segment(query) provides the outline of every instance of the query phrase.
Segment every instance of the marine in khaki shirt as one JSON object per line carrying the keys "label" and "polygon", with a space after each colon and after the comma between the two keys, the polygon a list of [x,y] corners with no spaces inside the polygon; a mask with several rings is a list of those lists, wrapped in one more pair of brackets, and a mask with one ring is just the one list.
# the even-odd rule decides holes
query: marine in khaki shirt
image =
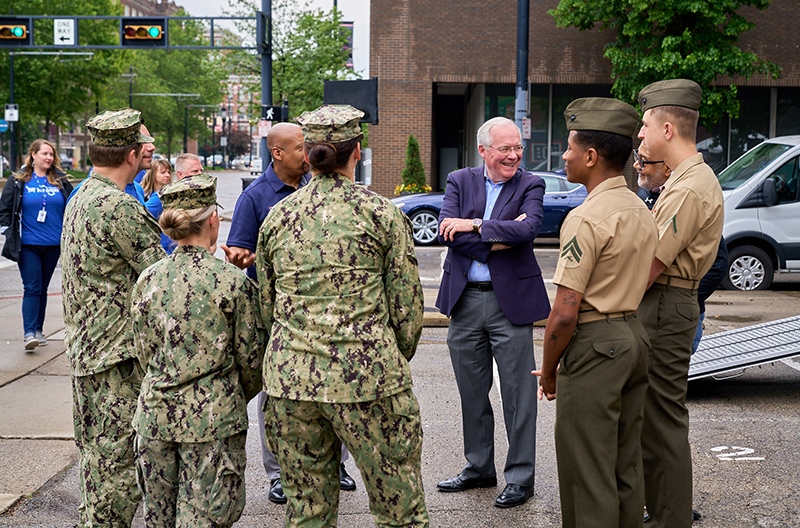
{"label": "marine in khaki shirt", "polygon": [[635,312],[645,291],[657,243],[657,228],[645,204],[626,187],[622,172],[632,149],[632,136],[638,123],[638,114],[630,105],[613,99],[587,98],[574,101],[566,108],[565,116],[569,132],[568,149],[563,155],[568,181],[585,184],[589,194],[585,202],[570,213],[560,232],[560,254],[554,282],[559,286],[545,332],[544,358],[540,378],[539,398],[555,399],[557,392],[555,439],[563,526],[635,526],[641,524],[644,495],[640,438],[644,397],[647,387],[649,340]]}
{"label": "marine in khaki shirt", "polygon": [[723,224],[723,201],[719,183],[711,168],[703,162],[702,154],[698,153],[680,163],[666,182],[663,190],[653,210],[653,214],[659,229],[659,242],[655,257],[668,267],[660,274],[670,277],[678,277],[699,282],[712,265],[715,259]]}
{"label": "marine in khaki shirt", "polygon": [[658,248],[651,266],[649,288],[640,304],[639,315],[652,344],[650,360],[650,385],[645,400],[642,442],[646,502],[651,528],[688,528],[692,522],[692,464],[688,437],[689,421],[688,410],[685,404],[692,343],[699,319],[697,288],[699,281],[712,265],[717,252],[723,225],[723,206],[722,191],[712,171],[697,152],[695,142],[702,91],[697,83],[682,78],[648,84],[639,94],[639,104],[644,113],[639,137],[651,156],[674,170],[652,211],[660,232]]}

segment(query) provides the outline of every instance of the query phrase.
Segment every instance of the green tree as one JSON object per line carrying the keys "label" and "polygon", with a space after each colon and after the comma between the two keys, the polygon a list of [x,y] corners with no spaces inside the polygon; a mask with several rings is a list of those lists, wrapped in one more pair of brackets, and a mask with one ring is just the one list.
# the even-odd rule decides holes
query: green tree
{"label": "green tree", "polygon": [[[346,66],[348,53],[345,49],[347,38],[340,26],[341,14],[335,9],[330,11],[312,10],[307,5],[296,0],[274,0],[272,4],[272,57],[273,61],[272,84],[273,100],[268,104],[282,104],[284,95],[289,102],[290,118],[295,117],[322,104],[323,98],[324,80],[342,80],[354,77],[352,70]],[[260,55],[254,52],[233,52],[223,56],[229,70],[241,74],[249,83],[249,90],[260,95],[261,66]],[[231,0],[227,13],[231,16],[254,16],[261,4],[255,0]],[[238,34],[245,35],[244,42],[252,42],[255,34],[255,25],[249,22],[237,24]],[[260,115],[260,109],[255,105],[252,111],[254,115]]]}
{"label": "green tree", "polygon": [[[39,55],[14,55],[14,73],[15,103],[19,104],[22,125],[20,143],[23,150],[36,137],[46,137],[51,124],[68,128],[75,123],[82,123],[100,94],[112,83],[116,83],[123,66],[123,61],[127,52],[116,50],[93,50],[94,55],[90,57]],[[113,0],[0,0],[0,12],[18,15],[112,16],[122,14],[122,8]],[[103,21],[80,20],[78,29],[81,45],[119,45],[119,27],[109,20]],[[34,20],[34,43],[44,45],[53,45],[53,20]],[[0,51],[0,78],[9,80],[9,53]],[[4,81],[0,86],[0,97],[8,101],[10,84]]]}
{"label": "green tree", "polygon": [[406,153],[405,166],[401,173],[402,184],[395,189],[395,194],[399,194],[402,192],[429,192],[430,188],[426,183],[427,179],[424,171],[424,167],[421,160],[419,144],[414,135],[409,135]]}
{"label": "green tree", "polygon": [[649,83],[670,78],[689,78],[699,83],[703,89],[701,120],[706,126],[716,123],[726,114],[738,118],[739,108],[736,86],[715,86],[711,84],[720,76],[749,78],[761,74],[778,78],[780,67],[760,58],[755,53],[742,51],[738,43],[739,35],[753,28],[754,24],[746,20],[739,12],[744,5],[763,10],[769,6],[769,0],[561,0],[556,9],[549,11],[560,27],[573,26],[581,30],[600,29],[616,29],[616,40],[607,45],[604,56],[612,62],[613,94],[624,101],[635,102],[638,91]]}
{"label": "green tree", "polygon": [[[130,93],[175,94],[198,94],[198,97],[152,96],[133,96],[133,107],[140,111],[150,132],[156,139],[156,148],[168,158],[183,151],[184,128],[188,128],[188,138],[196,138],[206,134],[206,120],[200,108],[194,108],[188,105],[214,105],[223,100],[225,71],[217,53],[203,50],[152,49],[138,49],[130,52],[126,73],[132,72],[135,76],[131,85],[128,79],[120,79],[100,102],[105,109],[128,106]],[[172,20],[168,29],[170,45],[206,45],[205,27],[199,21],[189,20],[180,21]],[[174,16],[188,16],[182,9]]]}

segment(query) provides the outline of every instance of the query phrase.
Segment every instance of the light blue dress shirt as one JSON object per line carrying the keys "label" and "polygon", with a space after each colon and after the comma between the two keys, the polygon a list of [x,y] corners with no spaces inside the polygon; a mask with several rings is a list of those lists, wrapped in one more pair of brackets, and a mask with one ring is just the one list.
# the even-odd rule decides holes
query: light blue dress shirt
{"label": "light blue dress shirt", "polygon": [[[503,185],[507,182],[494,183],[488,176],[485,168],[484,171],[486,196],[486,205],[482,220],[490,219],[496,202]],[[486,263],[482,263],[476,260],[473,260],[468,271],[468,281],[475,282],[491,281],[490,271]]]}

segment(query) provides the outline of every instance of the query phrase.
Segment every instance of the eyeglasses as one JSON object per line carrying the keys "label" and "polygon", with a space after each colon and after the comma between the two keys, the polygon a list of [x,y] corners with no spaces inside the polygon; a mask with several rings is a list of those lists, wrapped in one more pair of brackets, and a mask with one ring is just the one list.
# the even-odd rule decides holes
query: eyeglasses
{"label": "eyeglasses", "polygon": [[521,155],[525,148],[525,146],[520,144],[515,146],[503,146],[498,148],[493,146],[489,146],[489,148],[493,149],[499,152],[504,155],[508,155],[513,149],[514,154]]}
{"label": "eyeglasses", "polygon": [[647,161],[642,159],[638,152],[638,149],[634,149],[633,154],[635,162],[638,162],[643,168],[645,165],[652,164],[657,164],[664,163],[664,161],[663,160],[659,161]]}

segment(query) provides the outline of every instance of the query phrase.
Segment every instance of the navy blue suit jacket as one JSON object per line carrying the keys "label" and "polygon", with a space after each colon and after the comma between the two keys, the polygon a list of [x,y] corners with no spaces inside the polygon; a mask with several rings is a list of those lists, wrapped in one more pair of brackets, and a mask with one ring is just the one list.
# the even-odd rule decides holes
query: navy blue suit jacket
{"label": "navy blue suit jacket", "polygon": [[[436,304],[442,313],[449,316],[467,284],[467,273],[473,260],[488,264],[495,293],[503,313],[510,322],[517,325],[528,324],[549,317],[550,306],[539,267],[533,252],[533,240],[538,234],[542,224],[545,183],[543,179],[531,173],[518,169],[517,173],[503,185],[490,219],[482,221],[481,233],[456,233],[452,242],[445,241],[440,234],[438,241],[449,248],[443,267],[444,271]],[[482,218],[486,207],[485,170],[482,166],[458,170],[448,175],[445,195],[438,222],[446,218]],[[509,245],[510,249],[489,251],[494,243]],[[524,221],[514,221],[522,212],[528,216]]]}

